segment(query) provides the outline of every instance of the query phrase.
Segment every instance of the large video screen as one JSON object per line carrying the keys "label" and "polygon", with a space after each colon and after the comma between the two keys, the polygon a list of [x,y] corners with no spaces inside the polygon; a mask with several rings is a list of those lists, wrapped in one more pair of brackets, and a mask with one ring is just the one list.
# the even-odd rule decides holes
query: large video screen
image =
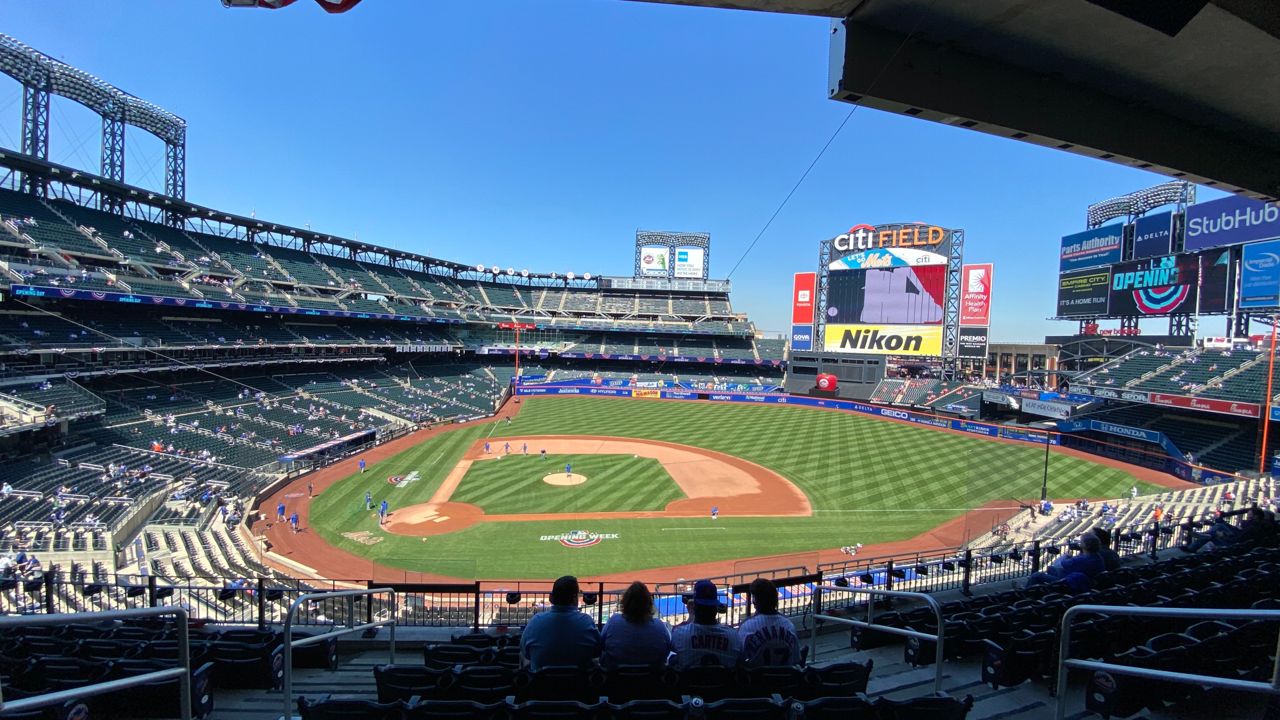
{"label": "large video screen", "polygon": [[829,275],[826,322],[844,324],[905,324],[918,325],[939,324],[943,323],[947,275],[945,265],[926,265],[914,267],[895,267],[860,270],[831,271]]}
{"label": "large video screen", "polygon": [[1105,267],[1064,273],[1060,275],[1057,299],[1057,317],[1067,317],[1104,316],[1108,314],[1108,305],[1110,293],[1110,269]]}
{"label": "large video screen", "polygon": [[1230,253],[1230,249],[1224,248],[1198,253],[1200,267],[1199,313],[1217,313],[1226,312],[1231,308],[1234,294],[1234,286]]}
{"label": "large video screen", "polygon": [[1197,256],[1193,254],[1165,256],[1118,264],[1112,267],[1111,280],[1110,314],[1114,316],[1145,316],[1195,313],[1197,306],[1199,264]]}

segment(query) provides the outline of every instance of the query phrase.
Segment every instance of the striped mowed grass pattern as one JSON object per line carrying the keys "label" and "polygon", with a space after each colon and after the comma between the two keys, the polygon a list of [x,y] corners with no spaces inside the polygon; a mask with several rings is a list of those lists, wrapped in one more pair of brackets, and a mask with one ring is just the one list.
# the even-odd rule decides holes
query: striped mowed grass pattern
{"label": "striped mowed grass pattern", "polygon": [[[477,461],[471,465],[451,500],[477,505],[490,514],[555,513],[661,510],[670,502],[685,497],[659,462],[652,458],[615,455],[550,454],[544,459],[536,455],[514,455]],[[542,481],[545,475],[563,474],[566,464],[571,465],[573,473],[585,476],[588,482],[573,486],[553,486]]]}
{"label": "striped mowed grass pattern", "polygon": [[[911,538],[990,500],[1038,499],[1045,455],[1042,447],[996,442],[845,413],[781,406],[566,397],[525,399],[515,422],[460,427],[379,464],[374,480],[355,475],[327,490],[314,500],[312,525],[328,542],[388,565],[427,571],[467,566],[480,578],[550,578],[569,572],[583,576],[648,568],[831,548],[858,542],[869,544]],[[727,453],[766,466],[794,482],[810,499],[815,515],[798,518],[741,517],[593,520],[589,522],[487,522],[453,533],[423,539],[384,533],[368,515],[351,513],[371,487],[377,503],[385,495],[395,508],[425,501],[476,438],[539,435],[615,436],[668,441]],[[1122,470],[1052,452],[1049,467],[1049,495],[1055,498],[1124,496],[1135,480]],[[620,534],[618,539],[580,550],[538,538],[577,529]],[[406,488],[391,488],[384,477],[417,469],[424,479]],[[364,545],[341,536],[352,530],[369,530],[382,539],[377,545]],[[1160,489],[1137,481],[1144,494]],[[990,529],[975,526],[974,535]]]}
{"label": "striped mowed grass pattern", "polygon": [[[494,435],[560,434],[609,435],[670,441],[719,451],[772,468],[803,489],[817,512],[876,509],[975,507],[993,499],[1038,498],[1044,469],[1044,451],[1036,446],[997,442],[851,414],[797,407],[602,398],[527,398],[517,420]],[[1115,497],[1127,491],[1133,480],[1126,472],[1074,457],[1051,452],[1049,464],[1050,494],[1055,497]]]}

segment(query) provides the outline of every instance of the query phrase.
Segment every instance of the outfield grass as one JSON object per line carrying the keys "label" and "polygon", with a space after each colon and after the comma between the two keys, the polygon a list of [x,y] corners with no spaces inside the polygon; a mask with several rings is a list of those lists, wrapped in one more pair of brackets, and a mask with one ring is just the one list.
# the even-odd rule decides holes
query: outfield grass
{"label": "outfield grass", "polygon": [[[516,422],[464,427],[441,435],[378,465],[375,480],[353,475],[315,499],[310,522],[329,542],[392,566],[426,571],[456,567],[459,560],[482,578],[550,578],[569,571],[584,576],[706,561],[808,551],[862,542],[866,544],[910,538],[992,500],[1031,500],[1039,497],[1045,454],[1041,447],[987,440],[850,414],[796,407],[592,398],[526,398]],[[807,518],[698,518],[592,521],[483,523],[456,533],[422,539],[388,535],[377,545],[365,546],[340,536],[350,530],[382,531],[360,509],[366,488],[373,488],[376,502],[387,496],[393,508],[425,501],[475,438],[538,434],[618,436],[668,441],[720,451],[764,465],[794,482],[809,497],[815,514]],[[1135,479],[1121,470],[1053,452],[1049,467],[1049,495],[1056,498],[1125,496]],[[619,538],[581,549],[567,548],[539,537],[578,529],[619,534]],[[417,469],[424,479],[400,490],[386,484],[386,476]],[[1160,488],[1137,482],[1142,493],[1157,492]],[[973,527],[975,537],[991,528]]]}
{"label": "outfield grass", "polygon": [[[572,513],[592,511],[629,511],[662,510],[669,502],[686,497],[657,459],[618,455],[550,454],[545,459],[535,455],[514,455],[473,462],[451,499],[480,506],[489,514]],[[585,476],[588,482],[575,486],[554,486],[543,482],[544,475],[562,474],[566,464],[571,465],[573,473]]]}

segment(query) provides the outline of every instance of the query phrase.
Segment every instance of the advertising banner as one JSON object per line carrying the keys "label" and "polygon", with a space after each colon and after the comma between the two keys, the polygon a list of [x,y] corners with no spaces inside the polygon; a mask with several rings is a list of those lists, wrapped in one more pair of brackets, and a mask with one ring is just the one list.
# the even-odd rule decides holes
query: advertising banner
{"label": "advertising banner", "polygon": [[1148,393],[1144,391],[1128,390],[1118,390],[1114,388],[1103,388],[1080,386],[1076,386],[1072,388],[1074,394],[1089,396],[1108,399],[1121,399],[1132,402],[1138,402],[1145,403],[1149,402],[1149,397]]}
{"label": "advertising banner", "polygon": [[1157,405],[1206,411],[1235,416],[1255,418],[1259,416],[1259,405],[1254,403],[1236,402],[1212,399],[1180,396],[1157,393],[1150,393],[1150,403]]}
{"label": "advertising banner", "polygon": [[667,247],[653,246],[643,246],[640,250],[640,264],[641,274],[645,276],[668,276],[670,267],[670,251]]}
{"label": "advertising banner", "polygon": [[1065,419],[1070,416],[1073,406],[1068,404],[1029,399],[1022,399],[1022,411],[1030,414],[1057,419]]}
{"label": "advertising banner", "polygon": [[985,327],[961,327],[958,332],[957,355],[961,358],[983,359],[987,358],[988,350],[988,337],[989,329]]}
{"label": "advertising banner", "polygon": [[1173,237],[1172,228],[1173,215],[1172,211],[1168,211],[1138,218],[1135,225],[1133,260],[1170,254],[1172,250],[1172,241]]}
{"label": "advertising banner", "polygon": [[993,264],[982,264],[964,265],[962,271],[962,286],[960,300],[959,322],[961,326],[988,326],[990,322],[991,298],[993,278]]}
{"label": "advertising banner", "polygon": [[1239,305],[1241,309],[1259,309],[1280,307],[1280,239],[1247,245],[1243,248],[1241,266],[1240,300]]}
{"label": "advertising banner", "polygon": [[831,241],[831,248],[839,253],[854,253],[875,249],[923,249],[946,256],[950,251],[952,232],[941,227],[916,223],[884,224],[876,226],[865,224],[858,224],[851,227],[848,232],[835,236]]}
{"label": "advertising banner", "polygon": [[654,388],[635,388],[631,390],[632,397],[637,398],[659,399],[662,395],[661,390]]}
{"label": "advertising banner", "polygon": [[1117,316],[1146,316],[1191,313],[1196,311],[1199,265],[1198,257],[1193,254],[1179,254],[1119,264],[1112,268],[1110,314]]}
{"label": "advertising banner", "polygon": [[1108,314],[1109,305],[1111,273],[1109,268],[1100,268],[1065,273],[1059,276],[1057,303],[1057,317],[1103,316]]}
{"label": "advertising banner", "polygon": [[12,284],[9,289],[14,297],[52,298],[66,300],[79,300],[122,303],[134,305],[172,306],[199,309],[224,310],[299,315],[310,317],[372,319],[403,321],[423,323],[463,324],[467,321],[459,318],[428,317],[347,311],[332,309],[319,309],[296,306],[277,306],[229,301],[205,300],[113,292],[81,290],[55,287]]}
{"label": "advertising banner", "polygon": [[791,335],[791,347],[793,351],[812,351],[814,330],[812,325],[793,325]]}
{"label": "advertising banner", "polygon": [[946,265],[948,261],[947,256],[928,251],[906,248],[876,248],[843,257],[833,261],[829,265],[830,270],[885,268],[890,267],[904,267],[924,265]]}
{"label": "advertising banner", "polygon": [[1122,259],[1123,237],[1123,225],[1113,224],[1062,237],[1060,256],[1060,272],[1107,265],[1118,262]]}
{"label": "advertising banner", "polygon": [[705,262],[705,252],[702,248],[690,247],[677,247],[674,252],[675,256],[674,267],[674,278],[688,278],[705,279],[706,275]]}
{"label": "advertising banner", "polygon": [[827,324],[824,339],[824,351],[863,354],[932,357],[941,356],[942,348],[943,328],[939,325],[874,325],[852,324]]}
{"label": "advertising banner", "polygon": [[1280,237],[1280,207],[1273,203],[1266,203],[1243,197],[1232,196],[1187,207],[1184,250],[1189,252],[1212,247],[1239,244]]}
{"label": "advertising banner", "polygon": [[982,391],[982,402],[987,403],[1016,408],[1017,405],[1014,399],[1007,394],[999,391],[989,390]]}
{"label": "advertising banner", "polygon": [[792,301],[792,325],[811,325],[814,321],[815,303],[816,272],[800,272],[794,274]]}

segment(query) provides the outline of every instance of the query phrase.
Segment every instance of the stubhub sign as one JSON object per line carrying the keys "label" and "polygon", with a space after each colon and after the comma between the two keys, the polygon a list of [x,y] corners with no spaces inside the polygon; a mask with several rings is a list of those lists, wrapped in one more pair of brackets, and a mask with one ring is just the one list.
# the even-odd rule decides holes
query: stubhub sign
{"label": "stubhub sign", "polygon": [[791,342],[792,350],[811,351],[813,347],[813,328],[809,325],[793,325]]}

